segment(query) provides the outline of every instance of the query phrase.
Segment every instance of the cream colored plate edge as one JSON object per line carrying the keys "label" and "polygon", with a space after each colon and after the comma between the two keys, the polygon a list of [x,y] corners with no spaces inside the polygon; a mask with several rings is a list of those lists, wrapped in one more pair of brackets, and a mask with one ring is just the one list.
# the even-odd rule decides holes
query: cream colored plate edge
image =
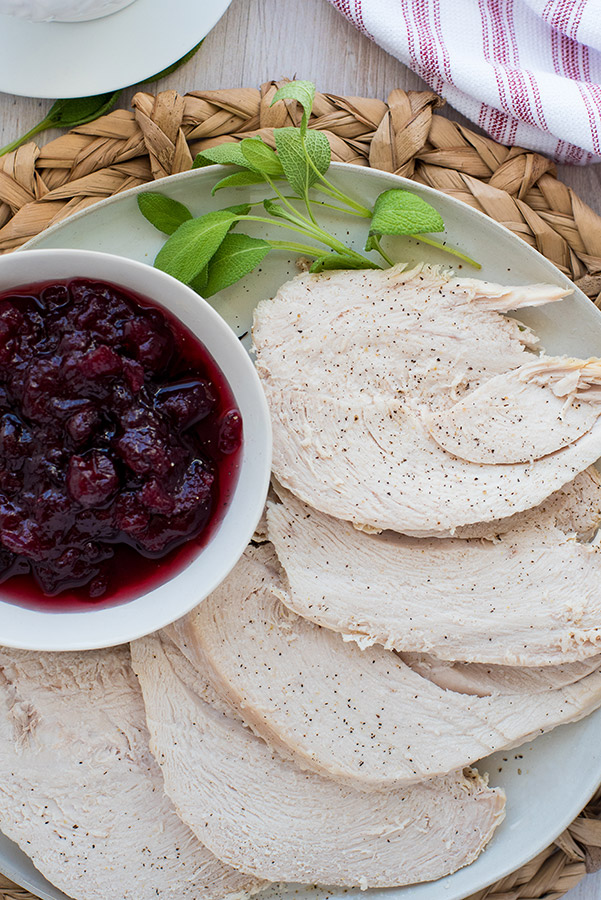
{"label": "cream colored plate edge", "polygon": [[[408,887],[366,892],[292,886],[270,889],[264,900],[293,896],[298,900],[320,900],[350,897],[389,900],[460,900],[498,880],[528,861],[552,842],[577,815],[601,782],[601,710],[579,723],[563,727],[517,750],[493,755],[478,767],[490,773],[490,784],[504,787],[507,794],[507,817],[482,855],[470,866],[439,881]],[[27,247],[66,247],[96,249],[151,263],[163,239],[137,212],[136,194],[143,190],[157,190],[187,204],[195,214],[261,196],[259,188],[239,188],[210,197],[210,188],[220,172],[219,166],[181,174],[110,198],[52,228],[30,242]],[[552,282],[566,287],[571,284],[550,262],[493,220],[456,200],[412,182],[365,168],[340,164],[332,166],[332,178],[345,191],[368,205],[380,191],[396,186],[405,187],[425,197],[439,209],[447,225],[447,239],[483,263],[480,274],[463,265],[460,273],[507,283]],[[601,314],[578,289],[572,297],[550,307],[532,310],[520,317],[537,330],[548,352],[584,356],[601,354]],[[251,313],[258,300],[273,293],[279,284],[295,273],[294,260],[271,254],[261,267],[261,271],[213,299],[214,304],[239,335],[249,330]],[[0,871],[47,900],[64,900],[64,896],[40,877],[27,858],[13,844],[0,836]],[[394,258],[452,264],[452,258],[409,240],[389,241]],[[329,211],[323,218],[326,225],[361,250],[365,232],[364,220],[349,218],[343,222]],[[264,236],[265,230],[260,225],[254,233]]]}

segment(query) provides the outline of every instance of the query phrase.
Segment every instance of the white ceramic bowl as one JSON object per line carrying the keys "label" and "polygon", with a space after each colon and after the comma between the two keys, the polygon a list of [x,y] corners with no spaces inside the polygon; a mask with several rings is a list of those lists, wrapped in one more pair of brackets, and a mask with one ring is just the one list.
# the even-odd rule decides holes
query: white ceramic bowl
{"label": "white ceramic bowl", "polygon": [[35,23],[54,22],[70,23],[83,22],[105,17],[130,5],[135,0],[0,0],[0,13],[28,20]]}
{"label": "white ceramic bowl", "polygon": [[0,644],[35,650],[65,650],[88,649],[119,644],[149,633],[179,618],[199,603],[225,578],[243,552],[262,513],[269,482],[271,462],[271,428],[266,400],[252,362],[229,326],[213,308],[190,289],[167,275],[144,264],[104,253],[76,250],[38,250],[0,257],[0,293],[18,286],[76,277],[105,280],[147,298],[171,312],[203,343],[229,383],[244,422],[244,435],[239,478],[226,512],[207,543],[184,569],[160,586],[136,598],[118,605],[97,608],[92,605],[77,612],[44,610],[29,609],[4,600],[0,583]]}

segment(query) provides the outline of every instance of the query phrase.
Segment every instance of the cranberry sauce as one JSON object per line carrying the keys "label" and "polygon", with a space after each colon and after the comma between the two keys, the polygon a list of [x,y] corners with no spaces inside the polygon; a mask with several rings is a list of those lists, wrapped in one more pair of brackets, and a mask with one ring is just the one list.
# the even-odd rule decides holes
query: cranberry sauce
{"label": "cranberry sauce", "polygon": [[148,301],[109,284],[78,279],[35,286],[0,295],[0,577],[2,597],[25,605],[75,609],[82,601],[122,602],[161,584],[182,568],[206,541],[236,485],[242,442],[242,421],[224,377],[202,344],[175,318]]}

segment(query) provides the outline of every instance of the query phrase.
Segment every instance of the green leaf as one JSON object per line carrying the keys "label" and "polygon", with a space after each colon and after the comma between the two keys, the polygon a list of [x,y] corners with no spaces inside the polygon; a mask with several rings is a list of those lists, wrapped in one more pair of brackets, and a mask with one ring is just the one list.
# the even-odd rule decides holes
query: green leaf
{"label": "green leaf", "polygon": [[245,185],[251,185],[265,182],[264,176],[259,173],[248,171],[241,171],[225,177],[215,184],[211,191],[212,195],[224,188]]}
{"label": "green leaf", "polygon": [[182,204],[160,193],[146,192],[138,195],[137,202],[140,210],[147,220],[159,230],[168,235],[173,234],[182,223],[192,218],[191,212]]}
{"label": "green leaf", "polygon": [[192,164],[192,169],[195,169],[209,166],[214,164],[210,160],[204,159],[200,153],[198,153],[195,158]]}
{"label": "green leaf", "polygon": [[277,150],[286,178],[295,192],[301,197],[306,198],[309,188],[317,181],[318,176],[311,166],[307,158],[308,154],[318,172],[322,174],[328,169],[331,158],[331,152],[328,140],[324,133],[311,130],[307,131],[304,143],[299,129],[291,127],[274,129],[274,136]]}
{"label": "green leaf", "polygon": [[208,278],[208,263],[189,284],[190,287],[203,297],[204,295],[204,290],[205,290]]}
{"label": "green leaf", "polygon": [[110,93],[79,98],[65,99],[59,99],[54,103],[43,120],[19,138],[0,149],[0,156],[18,148],[36,135],[52,127],[63,128],[73,128],[91,122],[110,111],[121,94],[121,89]]}
{"label": "green leaf", "polygon": [[359,260],[339,254],[332,253],[317,258],[308,270],[312,273],[317,273],[325,270],[346,269],[361,269],[370,268],[379,269],[380,267],[376,262],[372,263],[363,259]]}
{"label": "green leaf", "polygon": [[208,278],[204,290],[203,296],[209,297],[239,280],[258,266],[267,254],[271,248],[268,242],[254,238],[242,233],[231,233],[226,236],[210,262],[208,268]]}
{"label": "green leaf", "polygon": [[225,210],[231,213],[236,217],[240,216],[244,216],[248,215],[251,210],[251,205],[246,203],[226,207]]}
{"label": "green leaf", "polygon": [[197,159],[200,158],[206,160],[211,164],[237,165],[243,168],[249,168],[248,164],[239,143],[227,142],[202,151],[197,155]]}
{"label": "green leaf", "polygon": [[273,150],[269,147],[259,138],[245,138],[240,144],[240,148],[248,166],[257,172],[266,174],[271,178],[283,178],[283,170],[281,162]]}
{"label": "green leaf", "polygon": [[293,99],[300,103],[303,109],[303,121],[301,127],[304,134],[310,117],[315,97],[315,85],[309,81],[293,81],[284,85],[277,91],[271,104],[272,107],[276,102],[286,99]]}
{"label": "green leaf", "polygon": [[377,235],[372,235],[370,234],[367,239],[364,248],[366,252],[377,250]]}
{"label": "green leaf", "polygon": [[438,232],[444,230],[444,221],[436,210],[420,197],[408,191],[399,189],[393,189],[381,193],[376,201],[369,234],[392,234],[403,235]]}
{"label": "green leaf", "polygon": [[195,279],[213,256],[228,232],[235,217],[230,211],[221,210],[184,222],[166,242],[159,252],[154,263],[156,267],[187,284]]}
{"label": "green leaf", "polygon": [[190,60],[196,53],[199,49],[204,39],[198,43],[187,53],[174,63],[154,75],[144,79],[143,83],[145,83],[157,81],[165,77],[174,72]]}
{"label": "green leaf", "polygon": [[295,216],[287,209],[271,199],[267,199],[263,201],[263,205],[266,211],[271,215],[275,217],[284,219],[297,225],[299,224],[299,219]]}
{"label": "green leaf", "polygon": [[46,116],[46,120],[52,127],[71,128],[88,123],[109,112],[116,102],[121,93],[121,89],[110,93],[86,97],[63,100],[57,100],[53,105]]}

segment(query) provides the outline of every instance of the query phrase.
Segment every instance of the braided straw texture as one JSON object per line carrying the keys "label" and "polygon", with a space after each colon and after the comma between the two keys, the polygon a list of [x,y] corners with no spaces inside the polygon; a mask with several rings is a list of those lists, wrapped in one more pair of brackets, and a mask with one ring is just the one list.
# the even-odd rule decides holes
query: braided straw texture
{"label": "braided straw texture", "polygon": [[[601,305],[601,218],[569,188],[558,180],[553,163],[539,154],[519,148],[508,148],[434,113],[444,102],[433,93],[393,90],[387,101],[317,93],[310,125],[328,134],[333,160],[369,166],[402,175],[453,196],[495,218],[547,257],[594,301]],[[196,153],[210,146],[259,134],[273,147],[272,128],[300,123],[300,113],[294,100],[269,107],[280,82],[269,82],[257,88],[191,92],[183,97],[170,90],[156,96],[140,92],[133,97],[133,111],[118,110],[39,147],[32,142],[0,159],[0,253],[12,250],[52,224],[113,194],[190,168]],[[526,865],[469,900],[558,900],[588,873],[601,868],[601,789],[580,815],[554,843]],[[0,900],[33,900],[32,895],[0,875]]]}

